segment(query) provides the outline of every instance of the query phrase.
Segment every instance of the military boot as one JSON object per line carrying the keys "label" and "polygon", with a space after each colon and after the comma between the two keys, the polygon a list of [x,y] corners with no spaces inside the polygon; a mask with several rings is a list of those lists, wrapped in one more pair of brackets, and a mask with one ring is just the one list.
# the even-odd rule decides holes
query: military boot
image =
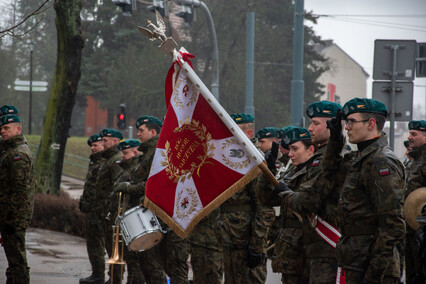
{"label": "military boot", "polygon": [[93,274],[88,277],[80,279],[79,282],[81,284],[104,284],[104,277],[99,275],[98,275]]}

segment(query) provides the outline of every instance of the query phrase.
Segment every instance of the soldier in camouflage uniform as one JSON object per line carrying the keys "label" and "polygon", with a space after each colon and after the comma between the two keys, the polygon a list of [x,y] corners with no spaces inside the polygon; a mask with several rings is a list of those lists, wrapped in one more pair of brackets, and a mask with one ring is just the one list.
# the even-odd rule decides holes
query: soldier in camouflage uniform
{"label": "soldier in camouflage uniform", "polygon": [[[113,189],[114,184],[123,169],[119,165],[121,158],[121,154],[117,147],[121,139],[123,139],[123,135],[118,131],[114,129],[107,129],[109,128],[101,130],[100,135],[104,143],[105,150],[101,153],[104,160],[101,166],[100,166],[96,184],[96,212],[100,212],[104,218],[104,231],[105,247],[109,257],[112,257],[113,243],[113,230],[112,225],[115,225],[115,220],[106,218],[108,213],[109,203],[110,202],[109,197]],[[113,283],[118,283],[120,280],[121,269],[120,265],[111,265],[109,271],[109,275],[113,274]],[[113,267],[114,271],[110,271]],[[107,282],[111,282],[110,278]]]}
{"label": "soldier in camouflage uniform", "polygon": [[[338,206],[339,214],[339,227],[342,233],[336,247],[336,254],[339,264],[344,268],[346,276],[346,283],[396,283],[400,277],[400,257],[396,246],[403,240],[405,233],[405,223],[403,219],[402,207],[404,184],[404,170],[402,164],[388,145],[386,135],[382,131],[387,114],[386,106],[377,100],[356,98],[347,102],[343,108],[343,117],[347,123],[345,128],[348,132],[349,142],[357,144],[358,151],[342,157],[341,152],[343,145],[343,135],[340,141],[330,140],[327,146],[326,160],[335,164],[332,176],[345,178]],[[338,127],[342,123],[337,118],[332,120],[330,124],[332,133],[333,125]]]}
{"label": "soldier in camouflage uniform", "polygon": [[[126,188],[132,172],[138,165],[140,153],[138,149],[141,143],[135,139],[129,139],[118,143],[118,150],[121,150],[122,160],[119,165],[123,170],[114,185],[114,193],[110,198],[110,216],[111,220],[116,220],[117,214],[119,210],[117,201],[119,198],[119,194],[122,193],[121,199],[122,201],[121,216],[128,210],[139,205],[141,195],[137,193],[132,193],[126,190]],[[145,282],[139,262],[139,256],[138,252],[132,251],[124,247],[124,260],[126,261],[128,274],[127,275],[127,284],[136,284]],[[124,239],[123,244],[124,246]]]}
{"label": "soldier in camouflage uniform", "polygon": [[[289,188],[295,191],[299,191],[299,185],[308,179],[308,166],[312,163],[311,159],[315,148],[312,143],[308,129],[293,127],[283,134],[281,142],[281,146],[289,149],[289,155],[294,165],[286,171],[280,178],[280,184],[277,188],[273,188],[262,174],[256,186],[257,195],[262,202],[269,206],[280,206],[280,215],[281,225],[275,241],[274,255],[272,257],[272,267],[273,271],[282,273],[282,283],[306,283],[308,278],[308,265],[304,243],[301,217],[293,213],[282,201],[279,194],[281,190]],[[316,176],[312,174],[313,179]]]}
{"label": "soldier in camouflage uniform", "polygon": [[82,284],[94,283],[99,284],[103,284],[104,282],[105,258],[104,260],[105,250],[104,240],[98,236],[103,234],[103,221],[101,217],[101,213],[95,211],[96,205],[96,182],[98,174],[98,171],[103,161],[102,154],[104,148],[102,139],[100,135],[97,134],[90,136],[87,142],[91,149],[90,161],[82,196],[80,197],[79,208],[85,214],[86,232],[86,242],[87,250],[92,269],[92,274],[88,277],[80,279],[79,283]]}
{"label": "soldier in camouflage uniform", "polygon": [[193,284],[215,283],[219,284],[222,283],[223,274],[222,255],[222,246],[217,237],[220,229],[218,225],[219,217],[219,210],[216,209],[198,223],[192,231],[189,237],[191,256],[191,263],[193,274]]}
{"label": "soldier in camouflage uniform", "polygon": [[[266,280],[266,275],[265,248],[268,229],[272,224],[275,216],[274,210],[263,205],[257,200],[255,193],[255,179],[243,188],[232,196],[220,206],[221,222],[221,228],[223,240],[223,259],[225,279],[225,283],[264,283]],[[254,117],[248,114],[231,114],[232,118],[246,135],[250,140],[253,136],[254,126]]]}
{"label": "soldier in camouflage uniform", "polygon": [[311,124],[308,129],[312,137],[312,141],[318,148],[308,164],[307,169],[307,180],[300,185],[297,192],[290,190],[286,190],[280,194],[285,204],[294,211],[301,215],[304,218],[303,227],[304,240],[307,257],[310,261],[309,283],[333,283],[336,278],[336,273],[338,270],[337,261],[335,255],[335,246],[329,245],[314,229],[310,221],[318,216],[333,226],[338,227],[337,206],[341,188],[341,184],[336,188],[329,188],[327,181],[329,177],[325,177],[320,173],[323,165],[323,158],[330,135],[326,122],[336,116],[337,110],[341,109],[340,105],[336,103],[325,101],[311,103],[306,110],[307,115],[311,118]]}
{"label": "soldier in camouflage uniform", "polygon": [[[410,148],[412,149],[408,154],[412,159],[407,168],[407,181],[406,185],[405,198],[412,192],[418,188],[426,186],[426,121],[424,120],[416,121],[414,120],[409,122],[409,135],[408,139]],[[405,248],[406,274],[406,284],[424,283],[426,281],[424,271],[426,264],[425,252],[423,251],[423,259],[421,258],[422,252],[417,250],[415,237],[416,231],[407,225],[407,230]],[[418,231],[424,230],[424,226],[419,226]],[[424,232],[423,234],[423,249],[424,251]]]}
{"label": "soldier in camouflage uniform", "polygon": [[25,243],[25,238],[26,230],[30,223],[32,217],[34,194],[34,179],[32,155],[28,145],[22,135],[22,125],[19,116],[13,115],[5,115],[0,118],[0,132],[3,140],[2,145],[3,149],[0,155],[0,231],[3,241],[2,245],[8,262],[8,267],[6,271],[7,278],[6,283],[11,283],[24,284],[30,283],[30,274],[26,256]]}
{"label": "soldier in camouflage uniform", "polygon": [[[141,267],[147,283],[164,283],[166,280],[164,270],[170,278],[171,283],[188,283],[188,268],[186,263],[189,253],[189,245],[186,240],[183,240],[172,231],[160,220],[159,220],[163,229],[167,231],[164,235],[160,243],[154,247],[145,251],[141,252],[140,257]],[[136,121],[136,126],[141,144],[138,150],[143,153],[140,157],[139,164],[132,173],[130,183],[126,186],[126,190],[140,193],[142,197],[142,205],[145,194],[145,183],[147,180],[154,156],[162,124],[158,118],[151,116],[142,116]]]}

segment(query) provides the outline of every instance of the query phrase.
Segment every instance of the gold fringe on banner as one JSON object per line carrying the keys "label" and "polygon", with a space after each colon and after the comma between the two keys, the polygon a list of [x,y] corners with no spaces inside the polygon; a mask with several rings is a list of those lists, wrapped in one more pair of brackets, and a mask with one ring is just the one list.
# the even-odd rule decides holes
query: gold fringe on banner
{"label": "gold fringe on banner", "polygon": [[144,204],[143,205],[150,210],[159,218],[167,224],[177,235],[183,239],[185,239],[199,222],[228,199],[234,194],[246,185],[261,173],[258,165],[251,170],[243,177],[227,189],[221,194],[200,211],[198,213],[188,225],[188,226],[185,230],[172,219],[166,212],[145,196]]}

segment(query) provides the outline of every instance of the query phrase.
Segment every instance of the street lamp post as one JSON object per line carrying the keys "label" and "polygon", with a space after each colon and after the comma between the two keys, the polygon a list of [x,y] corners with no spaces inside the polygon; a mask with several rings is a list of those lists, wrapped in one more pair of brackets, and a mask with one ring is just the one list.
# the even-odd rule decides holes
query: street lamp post
{"label": "street lamp post", "polygon": [[30,50],[30,74],[29,93],[29,118],[28,120],[29,134],[32,134],[32,92],[32,83],[33,65],[33,52],[35,43],[32,41],[31,40],[29,44]]}
{"label": "street lamp post", "polygon": [[219,56],[217,40],[215,28],[212,16],[207,6],[204,2],[197,0],[176,0],[176,3],[180,5],[190,5],[196,7],[201,7],[205,13],[207,17],[211,36],[213,45],[212,60],[213,64],[212,65],[212,74],[211,91],[215,98],[219,101]]}

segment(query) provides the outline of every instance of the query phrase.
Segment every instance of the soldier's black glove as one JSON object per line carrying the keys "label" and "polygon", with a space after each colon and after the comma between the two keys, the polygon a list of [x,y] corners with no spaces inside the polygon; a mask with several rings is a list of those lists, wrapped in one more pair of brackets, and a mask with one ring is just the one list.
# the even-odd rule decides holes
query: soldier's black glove
{"label": "soldier's black glove", "polygon": [[294,192],[290,189],[289,189],[287,185],[283,182],[279,182],[279,185],[272,189],[272,198],[275,199],[281,199],[287,195],[288,194]]}
{"label": "soldier's black glove", "polygon": [[359,283],[362,284],[374,284],[374,283],[369,281],[365,279],[364,279]]}
{"label": "soldier's black glove", "polygon": [[330,131],[330,139],[333,141],[341,141],[343,137],[342,132],[342,111],[339,109],[338,108],[336,115],[336,117],[331,119],[326,122],[327,123],[327,127]]}
{"label": "soldier's black glove", "polygon": [[271,150],[265,153],[265,158],[268,168],[274,176],[277,172],[276,165],[277,158],[278,156],[279,144],[274,141],[273,140]]}
{"label": "soldier's black glove", "polygon": [[247,264],[250,269],[253,269],[259,265],[265,263],[266,258],[264,254],[262,253],[256,253],[252,251],[249,249],[248,251]]}

